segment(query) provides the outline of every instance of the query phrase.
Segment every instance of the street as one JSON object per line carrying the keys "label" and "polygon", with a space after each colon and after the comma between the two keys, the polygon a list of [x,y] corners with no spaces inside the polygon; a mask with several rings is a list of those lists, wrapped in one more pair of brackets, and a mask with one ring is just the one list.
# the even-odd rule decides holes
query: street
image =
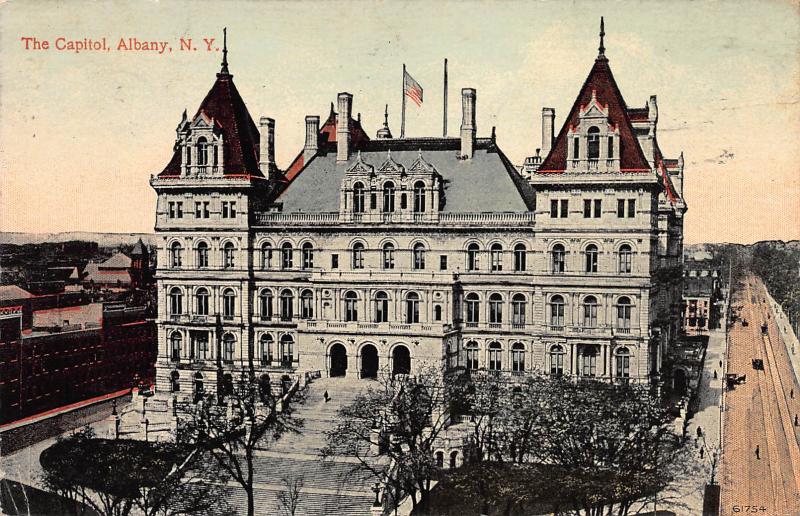
{"label": "street", "polygon": [[[746,379],[725,393],[720,514],[750,513],[784,515],[800,513],[800,449],[798,442],[800,427],[794,425],[794,417],[800,410],[798,399],[800,392],[782,335],[771,312],[765,287],[760,279],[750,276],[734,300],[733,310],[739,312],[739,320],[731,327],[726,373],[739,376],[746,375]],[[763,360],[763,370],[757,368],[753,360]],[[762,331],[762,324],[766,324],[766,331]]]}

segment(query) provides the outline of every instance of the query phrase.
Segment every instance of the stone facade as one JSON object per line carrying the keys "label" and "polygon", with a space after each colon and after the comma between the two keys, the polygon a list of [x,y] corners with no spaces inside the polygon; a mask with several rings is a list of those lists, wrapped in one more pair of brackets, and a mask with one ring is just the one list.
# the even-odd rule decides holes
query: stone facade
{"label": "stone facade", "polygon": [[285,171],[274,164],[275,121],[263,117],[256,128],[225,67],[195,116],[179,123],[173,159],[151,182],[158,194],[156,229],[158,236],[158,334],[157,391],[189,396],[193,391],[224,386],[250,367],[273,380],[302,373],[369,377],[384,372],[413,374],[425,363],[450,371],[479,368],[514,377],[529,371],[637,382],[658,381],[665,356],[680,327],[680,273],[674,282],[682,251],[682,160],[663,160],[656,139],[657,110],[654,96],[643,110],[626,108],[602,51],[561,132],[554,138],[554,109],[543,110],[543,155],[528,159],[521,171],[512,165],[492,138],[476,138],[477,92],[469,88],[462,90],[463,120],[459,138],[392,139],[387,120],[372,140],[352,116],[353,95],[342,92],[324,125],[317,116],[306,117],[305,147]]}

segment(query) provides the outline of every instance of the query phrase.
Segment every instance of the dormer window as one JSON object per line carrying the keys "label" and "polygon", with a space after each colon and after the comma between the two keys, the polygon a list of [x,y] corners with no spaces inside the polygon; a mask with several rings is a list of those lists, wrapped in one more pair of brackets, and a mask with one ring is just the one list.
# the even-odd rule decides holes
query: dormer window
{"label": "dormer window", "polygon": [[208,145],[207,141],[204,137],[200,137],[197,141],[197,164],[200,166],[204,166],[208,164]]}
{"label": "dormer window", "polygon": [[416,213],[421,213],[425,211],[425,184],[421,181],[419,181],[414,184],[414,193],[413,197],[414,201],[413,211]]}
{"label": "dormer window", "polygon": [[390,182],[384,183],[383,192],[383,212],[386,213],[395,212],[395,188],[394,183]]}
{"label": "dormer window", "polygon": [[588,159],[599,159],[600,151],[600,131],[598,127],[593,126],[588,129]]}
{"label": "dormer window", "polygon": [[365,209],[365,191],[364,186],[361,182],[356,182],[353,187],[353,213],[364,213]]}

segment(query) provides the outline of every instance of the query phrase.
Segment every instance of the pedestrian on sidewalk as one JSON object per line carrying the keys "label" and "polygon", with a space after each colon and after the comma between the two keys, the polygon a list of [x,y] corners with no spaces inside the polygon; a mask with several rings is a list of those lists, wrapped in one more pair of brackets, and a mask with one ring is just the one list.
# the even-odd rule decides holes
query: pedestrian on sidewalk
{"label": "pedestrian on sidewalk", "polygon": [[721,359],[719,362],[719,367],[721,368],[723,367],[723,363]]}
{"label": "pedestrian on sidewalk", "polygon": [[326,404],[328,402],[330,398],[329,394],[327,390],[325,390],[323,396]]}
{"label": "pedestrian on sidewalk", "polygon": [[757,460],[760,460],[760,445],[757,445],[755,449],[755,455]]}
{"label": "pedestrian on sidewalk", "polygon": [[700,450],[700,458],[703,459],[704,457],[704,448],[701,447]]}
{"label": "pedestrian on sidewalk", "polygon": [[697,428],[697,439],[699,439],[701,438],[703,434],[702,429],[699,425]]}
{"label": "pedestrian on sidewalk", "polygon": [[798,415],[796,414],[794,418],[794,426],[800,426],[798,419]]}
{"label": "pedestrian on sidewalk", "polygon": [[793,389],[794,388],[790,389],[790,398],[793,399],[794,399],[794,393]]}

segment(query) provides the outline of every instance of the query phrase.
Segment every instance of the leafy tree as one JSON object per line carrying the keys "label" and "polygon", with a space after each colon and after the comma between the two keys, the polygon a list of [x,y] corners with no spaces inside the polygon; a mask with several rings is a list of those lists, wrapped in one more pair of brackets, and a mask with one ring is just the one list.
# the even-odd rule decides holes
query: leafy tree
{"label": "leafy tree", "polygon": [[[296,432],[303,423],[292,416],[290,409],[282,406],[281,397],[272,391],[268,383],[259,383],[252,376],[245,373],[236,385],[230,385],[226,394],[219,396],[210,393],[201,395],[196,403],[186,403],[179,405],[178,416],[179,427],[178,434],[180,440],[191,443],[210,455],[227,475],[241,485],[247,495],[247,515],[252,516],[254,512],[254,461],[256,449],[265,447],[287,432]],[[295,395],[296,402],[299,395]]]}
{"label": "leafy tree", "polygon": [[[389,501],[397,502],[406,495],[410,496],[414,509],[425,513],[430,498],[431,480],[439,473],[434,458],[435,444],[448,422],[446,407],[449,396],[448,388],[443,379],[441,369],[423,366],[416,376],[381,374],[375,388],[362,392],[351,404],[341,408],[338,415],[340,421],[335,428],[326,433],[328,444],[323,451],[323,456],[348,455],[359,459],[354,471],[367,471],[379,481],[383,481],[389,490]],[[375,455],[377,450],[383,460]]]}
{"label": "leafy tree", "polygon": [[97,439],[89,427],[80,432],[60,440],[41,454],[40,461],[44,470],[43,482],[50,489],[65,498],[64,510],[71,514],[84,514],[88,507],[97,513],[110,516],[124,516],[136,509],[145,516],[192,514],[203,514],[217,504],[215,500],[221,492],[221,487],[213,483],[196,483],[192,481],[199,476],[206,477],[216,472],[209,472],[197,452],[169,443],[150,443],[141,441]]}

